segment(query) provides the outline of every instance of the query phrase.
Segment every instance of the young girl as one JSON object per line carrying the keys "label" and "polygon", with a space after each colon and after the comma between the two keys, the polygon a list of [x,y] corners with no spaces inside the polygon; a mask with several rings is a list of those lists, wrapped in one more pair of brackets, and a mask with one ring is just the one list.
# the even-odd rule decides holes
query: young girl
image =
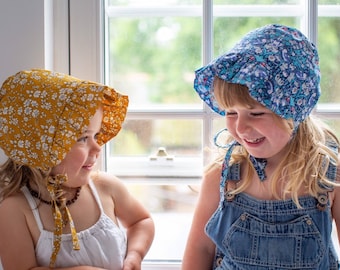
{"label": "young girl", "polygon": [[128,98],[109,87],[92,82],[84,81],[59,73],[37,69],[26,71],[22,71],[10,77],[3,83],[0,94],[0,146],[9,158],[0,168],[0,217],[0,256],[4,270],[51,269],[99,269],[122,270],[141,269],[141,263],[152,242],[154,234],[154,224],[147,210],[130,195],[125,187],[117,178],[102,172],[93,172],[101,147],[118,133],[125,118],[128,102]]}
{"label": "young girl", "polygon": [[221,135],[226,132],[218,132],[215,143],[226,150],[222,157],[208,167],[205,172],[200,194],[183,260],[183,270],[216,269],[240,270],[309,269],[339,269],[338,260],[331,239],[332,219],[339,225],[340,219],[340,199],[337,168],[339,162],[338,155],[338,140],[334,134],[310,115],[320,96],[320,79],[317,50],[313,44],[297,29],[279,25],[268,25],[249,33],[230,51],[196,72],[194,87],[202,99],[215,111],[226,117],[226,128],[228,135],[225,142],[221,143]]}

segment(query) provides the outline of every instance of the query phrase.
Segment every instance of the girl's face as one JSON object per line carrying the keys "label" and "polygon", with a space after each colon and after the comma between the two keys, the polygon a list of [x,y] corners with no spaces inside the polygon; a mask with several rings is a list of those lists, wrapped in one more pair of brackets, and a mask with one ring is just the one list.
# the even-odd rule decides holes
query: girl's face
{"label": "girl's face", "polygon": [[70,187],[77,187],[82,185],[87,184],[90,178],[90,174],[96,162],[100,152],[101,148],[97,141],[97,137],[100,130],[103,114],[102,108],[100,108],[91,119],[86,131],[82,135],[73,146],[70,151],[60,163],[52,169],[52,175],[61,174],[66,174],[68,177],[68,181],[63,185]]}
{"label": "girl's face", "polygon": [[228,130],[235,139],[246,148],[251,155],[258,158],[264,158],[269,159],[276,156],[280,158],[280,154],[291,138],[291,133],[287,121],[278,117],[274,113],[257,102],[256,101],[255,105],[249,106],[242,105],[238,103],[226,109],[226,125]]}

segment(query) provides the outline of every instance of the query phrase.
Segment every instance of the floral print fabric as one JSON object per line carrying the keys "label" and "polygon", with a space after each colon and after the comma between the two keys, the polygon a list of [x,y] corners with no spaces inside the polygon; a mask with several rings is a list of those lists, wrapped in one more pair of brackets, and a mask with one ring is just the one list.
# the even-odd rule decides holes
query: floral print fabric
{"label": "floral print fabric", "polygon": [[213,91],[213,81],[216,76],[228,82],[241,84],[247,86],[251,97],[278,115],[285,119],[293,119],[295,128],[309,115],[319,99],[320,93],[320,79],[319,60],[317,51],[314,45],[297,29],[281,25],[273,24],[256,29],[248,34],[227,53],[219,57],[206,66],[197,70],[194,82],[194,87],[203,101],[213,110],[221,115],[225,114],[224,110],[219,107],[215,99]]}
{"label": "floral print fabric", "polygon": [[117,92],[112,88],[93,82],[81,80],[65,74],[39,69],[21,71],[7,79],[3,84],[0,91],[0,146],[4,151],[6,155],[18,163],[45,170],[51,168],[59,163],[69,151],[80,135],[84,132],[96,110],[102,105],[103,111],[102,129],[97,141],[100,145],[104,144],[116,135],[120,130],[126,115],[128,103],[128,97]]}

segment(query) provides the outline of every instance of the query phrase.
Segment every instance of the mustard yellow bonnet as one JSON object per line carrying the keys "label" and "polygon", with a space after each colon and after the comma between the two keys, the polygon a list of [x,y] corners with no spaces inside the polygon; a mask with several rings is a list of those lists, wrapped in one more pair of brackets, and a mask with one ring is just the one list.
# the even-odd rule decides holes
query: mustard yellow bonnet
{"label": "mustard yellow bonnet", "polygon": [[102,128],[97,141],[101,146],[114,137],[120,130],[126,115],[128,103],[128,97],[117,92],[113,88],[90,81],[86,81],[61,73],[38,69],[21,71],[5,80],[0,91],[0,146],[4,151],[6,155],[18,163],[44,170],[51,168],[58,164],[70,150],[73,145],[89,124],[89,121],[101,104],[103,108]]}

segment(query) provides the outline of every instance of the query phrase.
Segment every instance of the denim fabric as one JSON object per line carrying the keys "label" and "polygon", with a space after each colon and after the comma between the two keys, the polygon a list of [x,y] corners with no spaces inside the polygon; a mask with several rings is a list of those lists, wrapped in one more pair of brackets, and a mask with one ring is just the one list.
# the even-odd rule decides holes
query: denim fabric
{"label": "denim fabric", "polygon": [[[332,219],[328,201],[323,211],[318,208],[318,200],[310,196],[306,196],[299,199],[302,208],[297,208],[293,200],[258,200],[244,193],[238,194],[231,200],[225,200],[224,188],[225,184],[221,183],[221,202],[218,208],[206,225],[206,232],[216,245],[216,257],[213,269],[218,270],[269,270],[288,269],[331,270],[340,269],[336,253],[331,239]],[[230,174],[236,174],[230,179],[239,179],[239,165],[229,170]],[[335,179],[336,166],[330,166],[328,173],[331,179]]]}

